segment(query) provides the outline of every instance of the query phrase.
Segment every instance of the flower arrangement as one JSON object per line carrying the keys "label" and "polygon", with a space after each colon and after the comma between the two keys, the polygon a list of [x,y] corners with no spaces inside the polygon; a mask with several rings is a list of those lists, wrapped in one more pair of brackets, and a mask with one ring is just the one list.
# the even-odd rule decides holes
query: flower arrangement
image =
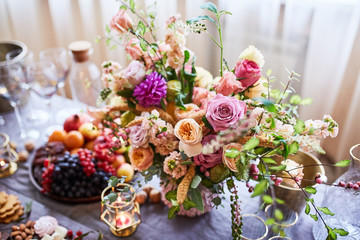
{"label": "flower arrangement", "polygon": [[[303,179],[303,166],[288,158],[299,151],[308,152],[314,151],[325,153],[320,144],[320,139],[328,137],[337,137],[338,125],[328,114],[321,120],[299,120],[297,110],[299,105],[309,105],[312,99],[302,99],[291,86],[291,82],[300,77],[297,73],[289,71],[288,81],[281,90],[271,88],[271,84],[274,80],[270,71],[263,73],[264,57],[253,45],[244,50],[233,68],[229,67],[223,56],[221,17],[231,13],[225,10],[219,11],[215,5],[209,2],[201,6],[212,13],[216,18],[205,15],[183,22],[179,15],[171,16],[166,22],[167,31],[163,41],[157,40],[154,23],[155,16],[154,12],[148,12],[143,16],[136,12],[134,1],[123,2],[118,13],[113,18],[107,30],[107,43],[121,41],[125,51],[131,58],[130,64],[123,70],[117,62],[108,61],[104,63],[102,79],[105,87],[101,94],[101,99],[109,104],[105,108],[92,112],[92,116],[98,119],[102,126],[113,130],[116,141],[124,143],[130,142],[129,159],[134,168],[142,173],[146,181],[156,175],[161,178],[166,200],[169,206],[169,220],[179,213],[193,210],[191,216],[208,211],[208,206],[219,206],[225,185],[231,193],[232,227],[234,240],[240,238],[241,230],[241,210],[237,194],[239,190],[236,181],[245,181],[252,197],[263,195],[264,203],[283,202],[274,196],[267,195],[267,190],[281,184],[303,189],[307,200],[306,214],[310,214],[310,203],[316,212],[310,215],[316,220],[321,216],[319,210],[326,214],[332,214],[329,209],[316,207],[313,200],[307,193],[315,193],[316,189],[310,186],[302,188],[300,184]],[[206,70],[196,66],[196,58],[193,52],[186,48],[186,37],[187,33],[207,33],[220,49],[220,76],[215,78]],[[207,21],[216,26],[219,36],[215,37],[209,34],[203,21]],[[344,230],[332,228],[326,225],[330,239],[336,239],[336,234],[347,234]],[[316,178],[311,180],[315,183],[324,183],[326,177],[319,174]],[[278,154],[284,158],[280,165],[271,158]],[[346,166],[348,161],[337,163],[337,166]],[[258,183],[254,186],[250,183],[251,178]]]}

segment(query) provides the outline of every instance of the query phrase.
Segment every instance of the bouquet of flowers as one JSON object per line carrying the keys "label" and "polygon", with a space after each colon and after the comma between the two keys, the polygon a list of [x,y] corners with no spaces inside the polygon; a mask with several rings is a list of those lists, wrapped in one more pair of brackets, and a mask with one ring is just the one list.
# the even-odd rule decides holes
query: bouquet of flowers
{"label": "bouquet of flowers", "polygon": [[[211,12],[214,17],[205,15],[183,22],[179,15],[171,16],[166,22],[167,31],[163,41],[157,40],[154,23],[155,15],[152,11],[141,15],[137,12],[134,1],[122,2],[119,12],[113,18],[107,30],[107,43],[120,42],[131,59],[130,63],[124,70],[117,62],[107,61],[102,66],[103,72],[102,79],[105,86],[101,94],[101,99],[109,104],[105,107],[92,112],[92,116],[98,119],[102,126],[111,129],[119,148],[125,143],[131,143],[128,154],[131,164],[149,181],[155,174],[161,178],[164,192],[164,200],[169,206],[169,218],[175,217],[176,213],[187,213],[193,216],[208,211],[214,206],[220,206],[225,185],[231,193],[233,239],[238,239],[241,232],[241,213],[237,195],[238,187],[235,180],[248,182],[247,186],[253,197],[261,195],[267,204],[280,200],[266,194],[268,189],[275,185],[285,184],[299,189],[303,174],[303,166],[287,157],[300,151],[325,153],[320,144],[320,138],[337,137],[338,125],[328,114],[321,120],[299,120],[297,110],[299,105],[309,105],[312,99],[302,99],[289,84],[300,76],[291,71],[283,90],[272,89],[271,84],[274,80],[270,71],[263,75],[264,58],[260,51],[251,45],[242,52],[235,66],[229,67],[223,56],[221,17],[231,13],[225,10],[219,11],[213,3],[205,3],[202,8]],[[197,66],[195,54],[186,47],[186,36],[190,33],[207,33],[219,48],[221,53],[219,77],[213,78],[209,72]],[[218,38],[209,34],[204,21],[215,24],[219,34]],[[331,239],[335,239],[339,229],[332,229],[325,224]],[[316,213],[311,216],[316,220],[320,213],[313,201],[309,199]],[[321,184],[326,177],[319,174],[313,181]],[[284,160],[280,164],[271,158],[279,154]],[[309,185],[305,190],[311,194],[317,191]],[[251,186],[249,179],[257,181],[256,186]],[[346,161],[338,165],[347,165]],[[323,208],[319,210],[328,214]]]}

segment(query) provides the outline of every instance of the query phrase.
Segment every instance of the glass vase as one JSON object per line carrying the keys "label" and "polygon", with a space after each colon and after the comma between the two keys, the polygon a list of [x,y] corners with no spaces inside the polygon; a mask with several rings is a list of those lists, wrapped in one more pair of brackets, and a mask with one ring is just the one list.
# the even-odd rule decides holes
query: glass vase
{"label": "glass vase", "polygon": [[[322,205],[327,207],[336,215],[332,216],[322,214],[325,221],[331,228],[342,228],[349,232],[349,235],[343,237],[338,235],[338,239],[360,239],[360,213],[358,209],[358,206],[360,202],[360,191],[349,188],[333,186],[326,191]],[[351,163],[347,172],[346,172],[335,181],[335,184],[341,181],[346,183],[350,182],[354,184],[360,180],[360,144],[357,144],[350,149]],[[316,226],[313,227],[313,232],[315,239],[326,239],[327,235],[327,231],[323,223],[319,220]]]}

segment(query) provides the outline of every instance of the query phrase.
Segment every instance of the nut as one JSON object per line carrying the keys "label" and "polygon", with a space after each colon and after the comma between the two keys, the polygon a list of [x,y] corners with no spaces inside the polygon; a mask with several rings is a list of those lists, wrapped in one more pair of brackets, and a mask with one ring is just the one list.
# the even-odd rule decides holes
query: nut
{"label": "nut", "polygon": [[12,149],[16,150],[17,147],[16,143],[11,141],[9,144]]}
{"label": "nut", "polygon": [[35,149],[35,143],[32,141],[30,140],[26,142],[24,146],[25,146],[26,150],[30,152],[33,151],[34,147]]}
{"label": "nut", "polygon": [[25,239],[27,236],[28,235],[24,232],[22,232],[21,235],[22,239]]}
{"label": "nut", "polygon": [[19,231],[14,231],[11,233],[11,237],[14,237],[21,234],[21,232]]}
{"label": "nut", "polygon": [[30,235],[26,237],[25,240],[31,240],[33,237],[33,235]]}
{"label": "nut", "polygon": [[19,160],[17,161],[23,162],[27,161],[27,160],[29,156],[29,152],[25,150],[22,151],[18,153],[19,157]]}
{"label": "nut", "polygon": [[137,202],[140,204],[144,204],[146,201],[148,197],[148,195],[145,191],[141,190],[142,191],[137,192],[135,200]]}
{"label": "nut", "polygon": [[161,194],[159,190],[156,189],[152,189],[149,196],[150,196],[150,200],[154,203],[156,203],[160,202],[161,198]]}
{"label": "nut", "polygon": [[35,223],[35,221],[32,221],[31,223],[31,227],[33,230]]}
{"label": "nut", "polygon": [[12,226],[12,231],[16,231],[19,230],[19,226],[15,225]]}
{"label": "nut", "polygon": [[31,219],[30,221],[29,219],[26,224],[26,228],[30,228],[32,223]]}
{"label": "nut", "polygon": [[154,187],[152,185],[148,184],[146,184],[143,188],[142,190],[144,191],[149,195],[152,189],[153,191]]}
{"label": "nut", "polygon": [[32,233],[30,229],[26,228],[25,229],[25,233],[29,235],[33,234]]}
{"label": "nut", "polygon": [[15,238],[15,240],[22,240],[22,237],[19,235],[18,234]]}
{"label": "nut", "polygon": [[24,232],[22,231],[24,231],[26,227],[25,224],[20,224],[20,231]]}

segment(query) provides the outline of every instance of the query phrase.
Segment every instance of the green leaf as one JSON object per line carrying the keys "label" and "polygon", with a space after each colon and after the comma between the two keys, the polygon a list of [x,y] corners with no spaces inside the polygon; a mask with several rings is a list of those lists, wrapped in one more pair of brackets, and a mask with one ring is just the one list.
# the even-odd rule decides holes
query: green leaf
{"label": "green leaf", "polygon": [[286,165],[281,165],[277,166],[269,166],[268,170],[269,169],[271,171],[282,171],[286,169]]}
{"label": "green leaf", "polygon": [[118,93],[116,94],[122,97],[127,98],[127,99],[132,97],[134,92],[134,90],[133,89],[125,88],[124,90],[116,92]]}
{"label": "green leaf", "polygon": [[193,188],[193,189],[198,187],[198,186],[202,180],[203,179],[199,176],[198,175],[194,176],[194,177],[191,183],[190,187]]}
{"label": "green leaf", "polygon": [[140,46],[142,50],[143,51],[147,51],[146,43],[144,39],[141,38],[140,41]]}
{"label": "green leaf", "polygon": [[102,231],[99,231],[98,234],[98,236],[97,240],[102,240],[103,239],[103,235]]}
{"label": "green leaf", "polygon": [[193,161],[187,160],[189,161],[185,161],[181,163],[179,164],[181,165],[189,165],[193,164]]}
{"label": "green leaf", "polygon": [[275,219],[273,218],[269,218],[265,221],[266,225],[273,225],[275,223]]}
{"label": "green leaf", "polygon": [[289,147],[289,154],[295,154],[299,149],[299,143],[297,142],[292,142]]}
{"label": "green leaf", "polygon": [[316,221],[318,221],[318,219],[317,215],[312,214],[308,215]]}
{"label": "green leaf", "polygon": [[263,157],[262,159],[265,163],[272,164],[277,164],[277,162],[271,158]]}
{"label": "green leaf", "polygon": [[188,210],[194,207],[196,207],[196,204],[187,198],[184,200],[183,206],[185,210]]}
{"label": "green leaf", "polygon": [[263,195],[262,197],[263,201],[267,204],[272,204],[273,202],[273,198],[272,200],[271,196],[267,195]]}
{"label": "green leaf", "polygon": [[132,101],[129,99],[126,101],[129,108],[134,109],[136,108],[136,104]]}
{"label": "green leaf", "polygon": [[29,215],[30,214],[32,210],[32,206],[33,200],[30,200],[30,202],[26,202],[25,205],[25,215]]}
{"label": "green leaf", "polygon": [[237,158],[240,154],[241,152],[238,150],[234,148],[232,148],[225,151],[225,156],[229,158]]}
{"label": "green leaf", "polygon": [[76,238],[73,239],[75,240],[81,240],[85,237],[91,233],[93,233],[93,231],[89,231],[89,232],[82,234],[81,235],[76,237]]}
{"label": "green leaf", "polygon": [[276,198],[276,202],[280,204],[285,204],[285,201],[281,199]]}
{"label": "green leaf", "polygon": [[309,193],[312,194],[316,194],[317,190],[313,187],[309,186],[306,186],[304,190]]}
{"label": "green leaf", "polygon": [[[109,185],[112,187],[116,187],[118,185],[119,181],[119,179],[117,177],[113,176],[109,179]],[[115,178],[112,178],[113,177]]]}
{"label": "green leaf", "polygon": [[203,115],[202,120],[206,128],[211,129],[209,130],[213,129],[213,128],[207,119],[205,115],[204,117]]}
{"label": "green leaf", "polygon": [[211,2],[208,2],[200,6],[201,9],[206,9],[216,14],[218,11],[216,5]]}
{"label": "green leaf", "polygon": [[172,206],[178,206],[179,205],[177,201],[173,199],[171,199]]}
{"label": "green leaf", "polygon": [[312,104],[313,100],[314,99],[309,98],[305,98],[301,100],[300,105],[308,105]]}
{"label": "green leaf", "polygon": [[125,5],[121,5],[119,9],[127,10],[127,6]]}
{"label": "green leaf", "polygon": [[344,167],[349,166],[349,165],[351,162],[351,160],[347,159],[345,160],[340,161],[335,164],[334,165],[334,166],[339,167]]}
{"label": "green leaf", "polygon": [[115,192],[111,192],[107,195],[107,199],[111,202],[117,201],[116,200],[118,196]]}
{"label": "green leaf", "polygon": [[296,94],[297,95],[292,95],[289,101],[291,104],[300,104],[301,100],[301,97],[300,96]]}
{"label": "green leaf", "polygon": [[191,198],[191,199],[196,205],[196,207],[199,211],[204,212],[204,208],[201,194],[199,190],[197,189],[191,189],[189,190]]}
{"label": "green leaf", "polygon": [[306,202],[309,202],[314,203],[314,199],[313,198],[309,198],[305,197]]}
{"label": "green leaf", "polygon": [[143,21],[141,19],[138,23],[136,31],[136,33],[141,35],[142,37],[146,32],[146,27]]}
{"label": "green leaf", "polygon": [[330,211],[327,207],[317,207],[317,209],[321,211],[325,214],[327,215],[334,216],[335,214]]}
{"label": "green leaf", "polygon": [[188,159],[188,157],[183,151],[179,153],[181,153],[182,160],[184,160]]}
{"label": "green leaf", "polygon": [[284,216],[281,210],[279,209],[275,209],[274,213],[275,219],[280,220],[280,221],[283,220]]}
{"label": "green leaf", "polygon": [[135,5],[134,0],[130,0],[129,2],[130,8],[133,13],[135,12]]}
{"label": "green leaf", "polygon": [[190,54],[188,50],[185,50],[184,53],[184,64],[183,62],[184,66],[186,62],[187,63],[190,57]]}
{"label": "green leaf", "polygon": [[177,206],[173,206],[169,209],[168,214],[168,219],[172,219],[176,217],[176,213],[180,210],[180,206],[179,205]]}
{"label": "green leaf", "polygon": [[252,195],[250,196],[253,197],[258,196],[265,192],[268,186],[268,180],[266,179],[261,180],[254,188],[254,191]]}
{"label": "green leaf", "polygon": [[247,140],[247,143],[243,146],[243,150],[246,150],[244,151],[248,150],[253,149],[259,145],[259,139],[257,138],[251,138],[251,140],[250,138],[248,142]]}
{"label": "green leaf", "polygon": [[309,215],[310,211],[310,207],[308,203],[306,203],[305,214]]}
{"label": "green leaf", "polygon": [[226,183],[227,183],[227,185],[228,189],[232,189],[234,187],[234,183],[233,179],[228,179]]}
{"label": "green leaf", "polygon": [[334,228],[333,231],[341,236],[346,236],[350,233],[346,231],[347,230],[336,228]]}
{"label": "green leaf", "polygon": [[186,21],[187,24],[191,24],[195,22],[197,22],[203,20],[208,20],[214,23],[216,22],[210,17],[206,15],[202,15],[204,16],[199,16],[197,17]]}
{"label": "green leaf", "polygon": [[298,119],[297,120],[297,121],[294,127],[295,132],[299,134],[303,132],[305,129],[305,125],[303,121]]}
{"label": "green leaf", "polygon": [[326,239],[327,240],[335,240],[337,239],[337,235],[336,234],[333,230],[334,229],[332,229],[328,226],[326,226],[328,231],[328,235]]}
{"label": "green leaf", "polygon": [[222,200],[221,199],[218,195],[217,197],[213,198],[212,201],[213,202],[215,206],[217,206],[221,205]]}
{"label": "green leaf", "polygon": [[175,101],[175,105],[181,109],[185,111],[186,111],[186,109],[184,105],[183,99],[187,96],[181,93],[180,93],[176,96]]}
{"label": "green leaf", "polygon": [[177,191],[175,190],[173,190],[168,192],[165,194],[165,198],[169,201],[178,199],[177,198]]}
{"label": "green leaf", "polygon": [[276,108],[272,101],[269,100],[265,98],[254,98],[255,101],[258,101],[262,103],[267,111],[270,112],[276,112]]}

